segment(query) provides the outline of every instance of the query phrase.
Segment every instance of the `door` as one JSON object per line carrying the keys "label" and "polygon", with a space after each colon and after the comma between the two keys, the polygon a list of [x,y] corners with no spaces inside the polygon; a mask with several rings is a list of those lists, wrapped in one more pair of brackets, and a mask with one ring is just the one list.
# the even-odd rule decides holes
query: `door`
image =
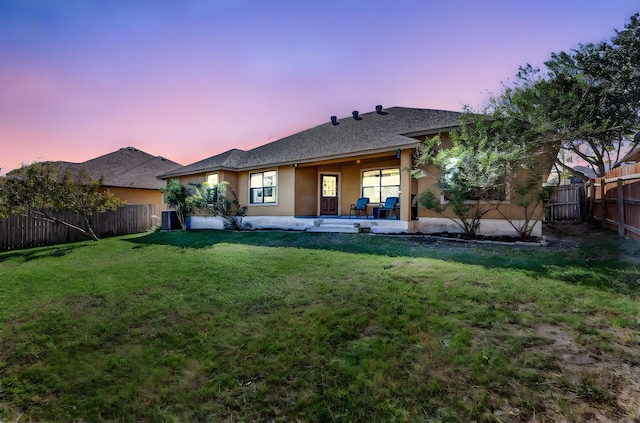
{"label": "door", "polygon": [[338,175],[321,175],[321,188],[320,215],[338,215]]}

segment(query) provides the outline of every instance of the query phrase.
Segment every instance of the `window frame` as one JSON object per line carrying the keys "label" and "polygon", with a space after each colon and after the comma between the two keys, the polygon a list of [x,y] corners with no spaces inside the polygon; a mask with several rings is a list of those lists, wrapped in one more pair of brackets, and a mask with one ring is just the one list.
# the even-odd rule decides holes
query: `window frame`
{"label": "window frame", "polygon": [[[272,206],[278,204],[278,173],[277,169],[268,169],[263,171],[253,172],[249,172],[248,183],[248,204],[251,206]],[[271,185],[265,185],[265,174],[269,173],[273,173],[273,177],[274,183]],[[258,190],[262,190],[261,198],[262,202],[254,202],[254,192],[257,192]],[[261,186],[253,186],[252,183],[256,175],[261,175]],[[264,195],[265,188],[269,188],[272,190],[272,194],[268,196]],[[273,197],[273,201],[264,202],[264,199]]]}
{"label": "window frame", "polygon": [[[206,192],[207,196],[206,201],[207,205],[211,205],[218,201],[219,188],[220,180],[220,176],[219,172],[215,172],[211,173],[207,173],[205,178],[206,180]],[[210,178],[216,176],[217,182],[213,184],[210,183]]]}
{"label": "window frame", "polygon": [[[489,199],[467,199],[463,202],[466,204],[495,204],[510,203],[510,196],[511,188],[509,182],[505,180],[504,187],[504,191],[501,199],[497,199],[493,198]],[[441,192],[440,200],[440,204],[448,204],[449,201],[445,187],[445,180],[450,178],[445,175],[452,174],[458,167],[450,163],[445,166],[444,172],[441,172],[440,181]],[[456,159],[450,159],[450,162],[454,162]]]}
{"label": "window frame", "polygon": [[[360,186],[360,197],[366,197],[370,198],[370,203],[384,203],[387,197],[400,197],[401,189],[401,177],[402,173],[400,168],[391,166],[387,167],[364,169],[361,171]],[[379,201],[375,201],[375,197],[369,194],[364,194],[365,187],[370,188],[376,188],[376,185],[364,185],[364,180],[366,172],[378,172],[379,183],[377,187],[377,193],[379,196]],[[386,170],[392,170],[397,171],[398,181],[397,185],[382,185],[383,177],[382,173]],[[383,188],[387,187],[397,187],[397,194],[393,195],[387,195],[384,199],[382,195],[384,193]]]}

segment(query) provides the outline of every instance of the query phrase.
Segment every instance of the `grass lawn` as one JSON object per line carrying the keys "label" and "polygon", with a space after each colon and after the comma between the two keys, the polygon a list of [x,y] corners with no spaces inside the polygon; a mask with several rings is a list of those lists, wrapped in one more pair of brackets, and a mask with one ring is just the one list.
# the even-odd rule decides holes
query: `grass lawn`
{"label": "grass lawn", "polygon": [[534,248],[466,244],[414,237],[278,232],[192,232],[161,232],[0,253],[0,421],[70,421],[355,422],[442,422],[599,421],[638,422],[640,418],[640,274],[637,263],[621,260],[622,254],[638,259],[639,244],[607,233],[588,238],[572,250],[557,246]]}

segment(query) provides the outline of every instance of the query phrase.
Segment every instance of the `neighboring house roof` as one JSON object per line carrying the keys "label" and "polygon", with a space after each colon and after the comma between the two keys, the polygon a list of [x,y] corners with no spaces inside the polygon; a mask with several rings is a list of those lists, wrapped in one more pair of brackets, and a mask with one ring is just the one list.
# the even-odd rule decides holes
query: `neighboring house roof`
{"label": "neighboring house roof", "polygon": [[299,163],[353,156],[355,154],[368,154],[415,146],[419,143],[413,136],[425,135],[455,128],[459,125],[460,112],[426,109],[394,107],[387,109],[341,119],[323,124],[247,151],[234,149],[158,176],[164,178],[224,169],[235,170],[248,170],[264,167]]}
{"label": "neighboring house roof", "polygon": [[166,182],[156,176],[181,167],[180,164],[159,156],[154,156],[133,147],[126,147],[105,155],[77,164],[82,168],[94,179],[103,178],[103,186],[146,189],[160,189],[166,187]]}
{"label": "neighboring house roof", "polygon": [[635,148],[628,152],[622,160],[624,162],[632,162],[630,161],[636,162],[640,162],[640,145],[637,145]]}
{"label": "neighboring house roof", "polygon": [[90,177],[95,180],[103,177],[102,186],[125,188],[150,189],[161,189],[166,187],[166,182],[156,176],[180,167],[180,164],[159,156],[154,156],[133,147],[127,147],[81,163],[77,163],[62,161],[49,161],[63,173],[68,167],[73,173],[81,169],[87,172]]}
{"label": "neighboring house roof", "polygon": [[586,166],[575,166],[573,169],[588,178],[593,179],[598,178],[598,176],[596,172],[590,167]]}

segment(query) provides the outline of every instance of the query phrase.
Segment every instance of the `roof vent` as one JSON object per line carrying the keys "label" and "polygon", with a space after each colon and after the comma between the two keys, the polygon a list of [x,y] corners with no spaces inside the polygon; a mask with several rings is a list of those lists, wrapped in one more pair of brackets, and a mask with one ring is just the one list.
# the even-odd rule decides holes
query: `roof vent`
{"label": "roof vent", "polygon": [[376,113],[382,115],[386,115],[389,113],[387,112],[383,112],[383,107],[382,105],[378,105],[374,108],[376,109]]}
{"label": "roof vent", "polygon": [[359,112],[357,111],[353,111],[352,113],[354,120],[361,120],[363,119],[359,116]]}
{"label": "roof vent", "polygon": [[331,116],[331,122],[333,126],[335,126],[339,125],[339,122],[337,122],[337,117],[335,116]]}

